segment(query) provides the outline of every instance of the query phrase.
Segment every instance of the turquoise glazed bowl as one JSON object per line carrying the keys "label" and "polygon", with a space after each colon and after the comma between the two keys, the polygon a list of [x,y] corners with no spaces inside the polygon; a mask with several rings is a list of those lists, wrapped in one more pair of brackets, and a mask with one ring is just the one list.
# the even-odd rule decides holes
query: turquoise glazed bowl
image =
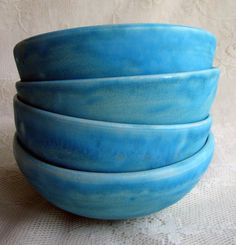
{"label": "turquoise glazed bowl", "polygon": [[95,26],[78,28],[59,31],[43,34],[23,40],[14,47],[14,55],[16,63],[21,79],[25,81],[94,78],[124,76],[170,73],[208,69],[212,67],[213,60],[216,46],[216,38],[210,33],[201,29],[175,25],[159,24],[126,24],[124,25],[115,25]]}
{"label": "turquoise glazed bowl", "polygon": [[14,152],[16,160],[22,172],[35,189],[45,198],[54,205],[60,208],[75,214],[92,218],[105,219],[124,219],[147,215],[151,213],[156,212],[173,204],[179,200],[195,186],[207,168],[212,158],[214,147],[213,136],[210,135],[204,147],[197,153],[191,157],[185,160],[166,167],[152,170],[128,173],[100,173],[71,170],[54,166],[44,162],[34,157],[22,147],[15,137],[14,144]]}
{"label": "turquoise glazed bowl", "polygon": [[165,166],[187,158],[191,156],[201,149],[205,143],[208,136],[211,124],[211,117],[197,123],[173,125],[149,125],[127,124],[113,123],[75,118],[49,112],[38,109],[21,102],[15,96],[14,103],[16,128],[19,139],[26,148],[40,158],[59,166],[73,169],[97,172],[123,172],[147,170]]}
{"label": "turquoise glazed bowl", "polygon": [[216,93],[219,75],[219,69],[211,69],[207,70],[172,74],[141,76],[89,79],[36,82],[29,83],[25,82],[17,82],[16,86],[19,98],[23,101],[31,105],[42,109],[61,114],[71,116],[88,119],[113,122],[143,124],[174,124],[196,122],[205,119],[208,115]]}

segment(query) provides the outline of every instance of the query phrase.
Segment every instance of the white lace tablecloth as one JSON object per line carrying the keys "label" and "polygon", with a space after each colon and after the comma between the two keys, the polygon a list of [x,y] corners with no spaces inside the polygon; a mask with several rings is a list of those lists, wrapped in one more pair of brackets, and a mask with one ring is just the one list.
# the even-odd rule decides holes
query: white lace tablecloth
{"label": "white lace tablecloth", "polygon": [[[0,0],[0,28],[1,32],[0,45],[0,205],[0,244],[6,245],[19,244],[26,245],[82,244],[109,245],[128,244],[141,245],[155,244],[160,245],[169,244],[177,245],[208,244],[217,245],[236,244],[236,118],[236,10],[236,2],[232,0],[151,0],[126,0],[96,0],[90,1],[82,0],[78,1],[72,0],[43,0],[39,1],[25,0]],[[12,55],[12,49],[14,44],[23,38],[38,33],[73,26],[109,23],[123,23],[126,22],[155,22],[178,23],[203,27],[215,33],[218,39],[216,65],[220,67],[222,72],[218,94],[212,113],[214,122],[213,130],[216,141],[216,146],[214,159],[207,172],[197,186],[184,198],[176,204],[158,213],[142,218],[131,220],[110,222],[93,220],[80,217],[67,213],[54,207],[38,195],[27,182],[17,167],[12,152],[12,139],[15,131],[13,118],[12,99],[15,92],[14,83],[18,78]]]}

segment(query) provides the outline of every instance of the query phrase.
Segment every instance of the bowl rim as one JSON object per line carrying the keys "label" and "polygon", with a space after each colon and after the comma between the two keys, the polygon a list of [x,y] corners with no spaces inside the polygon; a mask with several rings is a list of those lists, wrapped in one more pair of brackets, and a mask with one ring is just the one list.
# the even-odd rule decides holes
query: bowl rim
{"label": "bowl rim", "polygon": [[[147,170],[131,172],[115,173],[94,172],[77,170],[72,169],[54,165],[48,162],[46,162],[36,157],[32,153],[25,149],[20,142],[17,136],[17,133],[15,133],[13,143],[14,153],[16,156],[16,148],[24,154],[24,158],[30,158],[30,161],[34,161],[40,167],[52,172],[53,174],[58,175],[73,175],[73,177],[88,177],[97,182],[96,178],[105,179],[123,180],[128,181],[139,178],[149,178],[150,181],[153,178],[158,178],[158,180],[165,179],[173,176],[177,176],[189,171],[199,165],[202,165],[199,162],[207,156],[213,155],[214,149],[214,135],[210,132],[208,137],[205,143],[201,149],[193,155],[181,161],[176,162],[170,165],[158,168]],[[17,162],[17,156],[16,159]]]}
{"label": "bowl rim", "polygon": [[210,115],[206,118],[200,121],[190,123],[180,124],[174,124],[166,125],[162,124],[158,125],[152,124],[133,124],[123,123],[111,122],[94,120],[74,117],[51,112],[34,107],[26,103],[21,101],[16,94],[13,99],[13,103],[15,108],[15,104],[25,108],[29,111],[33,111],[37,113],[39,116],[44,115],[55,118],[57,120],[65,122],[75,123],[79,123],[82,125],[89,125],[97,127],[104,127],[117,129],[119,128],[133,130],[137,129],[138,130],[168,130],[185,129],[202,126],[207,125],[212,123],[212,119]]}
{"label": "bowl rim", "polygon": [[173,29],[181,31],[181,32],[185,30],[188,31],[196,32],[200,34],[209,36],[211,38],[216,42],[216,38],[214,34],[202,28],[184,25],[175,24],[161,23],[156,23],[153,22],[149,23],[133,23],[117,24],[95,25],[90,25],[86,26],[76,27],[48,32],[43,33],[26,38],[19,42],[15,45],[14,50],[16,49],[23,44],[30,42],[35,42],[42,41],[42,39],[58,38],[72,35],[76,33],[77,34],[82,34],[88,32],[101,31],[99,32],[106,31],[123,29],[127,30],[146,29]]}
{"label": "bowl rim", "polygon": [[[30,81],[18,80],[15,85],[17,89],[17,87],[35,85],[40,83],[41,84],[62,84],[67,83],[65,84],[78,83],[88,83],[97,82],[95,83],[104,82],[109,82],[114,81],[119,82],[123,82],[123,83],[132,81],[133,80],[137,81],[145,79],[155,79],[159,80],[164,79],[168,80],[170,82],[173,77],[176,78],[183,78],[190,77],[196,75],[202,75],[215,74],[219,75],[221,70],[217,67],[213,67],[209,69],[191,71],[181,72],[170,73],[158,74],[143,75],[125,76],[108,77],[94,78],[72,79],[45,80],[39,81],[40,80]],[[159,81],[154,81],[155,83]]]}

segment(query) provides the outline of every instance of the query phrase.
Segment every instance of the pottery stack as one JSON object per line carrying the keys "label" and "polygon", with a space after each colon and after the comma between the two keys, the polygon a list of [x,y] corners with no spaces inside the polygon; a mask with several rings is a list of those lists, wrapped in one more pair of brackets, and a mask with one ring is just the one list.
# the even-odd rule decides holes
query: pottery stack
{"label": "pottery stack", "polygon": [[14,98],[14,105],[16,132],[14,140],[14,154],[20,169],[35,189],[45,198],[57,207],[81,216],[102,219],[124,219],[146,215],[160,210],[178,201],[195,186],[211,162],[214,149],[214,140],[210,130],[212,121],[209,113],[216,93],[219,74],[219,70],[212,67],[216,44],[215,36],[205,30],[183,26],[159,24],[125,24],[76,28],[43,34],[23,40],[14,47],[14,55],[21,80],[16,83],[17,94]]}

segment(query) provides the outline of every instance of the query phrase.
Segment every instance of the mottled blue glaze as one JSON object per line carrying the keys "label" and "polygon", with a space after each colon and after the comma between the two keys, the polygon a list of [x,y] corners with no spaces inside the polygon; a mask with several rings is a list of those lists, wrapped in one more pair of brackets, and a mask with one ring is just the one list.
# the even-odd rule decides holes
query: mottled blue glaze
{"label": "mottled blue glaze", "polygon": [[26,148],[40,158],[60,166],[73,169],[100,172],[124,172],[145,170],[165,166],[189,157],[195,153],[205,144],[211,124],[211,117],[199,122],[190,124],[170,125],[141,125],[112,123],[74,118],[44,111],[27,105],[21,102],[15,96],[14,103],[16,128],[19,139]]}
{"label": "mottled blue glaze", "polygon": [[48,33],[36,36],[22,41],[15,46],[14,51],[14,56],[21,79],[26,81],[37,80],[51,80],[89,78],[155,74],[180,72],[207,69],[212,67],[216,44],[216,38],[211,34],[201,29],[175,25],[153,24],[128,24],[124,25],[115,25],[84,27]]}
{"label": "mottled blue glaze", "polygon": [[54,166],[41,161],[35,158],[22,148],[16,138],[14,141],[14,152],[16,160],[21,170],[28,180],[44,198],[56,206],[72,213],[83,216],[101,219],[123,219],[141,216],[156,212],[173,204],[179,200],[191,190],[198,181],[207,168],[212,158],[214,147],[213,137],[211,134],[204,147],[195,155],[185,160],[166,167],[153,170],[129,173],[104,173],[86,172],[66,169]]}
{"label": "mottled blue glaze", "polygon": [[25,82],[20,82],[16,83],[17,92],[21,100],[29,104],[45,110],[65,115],[88,119],[113,122],[143,124],[172,124],[196,122],[205,119],[208,115],[216,93],[219,75],[219,69],[210,69],[201,71],[161,75],[139,76],[108,78],[71,80],[36,82],[29,83]]}

